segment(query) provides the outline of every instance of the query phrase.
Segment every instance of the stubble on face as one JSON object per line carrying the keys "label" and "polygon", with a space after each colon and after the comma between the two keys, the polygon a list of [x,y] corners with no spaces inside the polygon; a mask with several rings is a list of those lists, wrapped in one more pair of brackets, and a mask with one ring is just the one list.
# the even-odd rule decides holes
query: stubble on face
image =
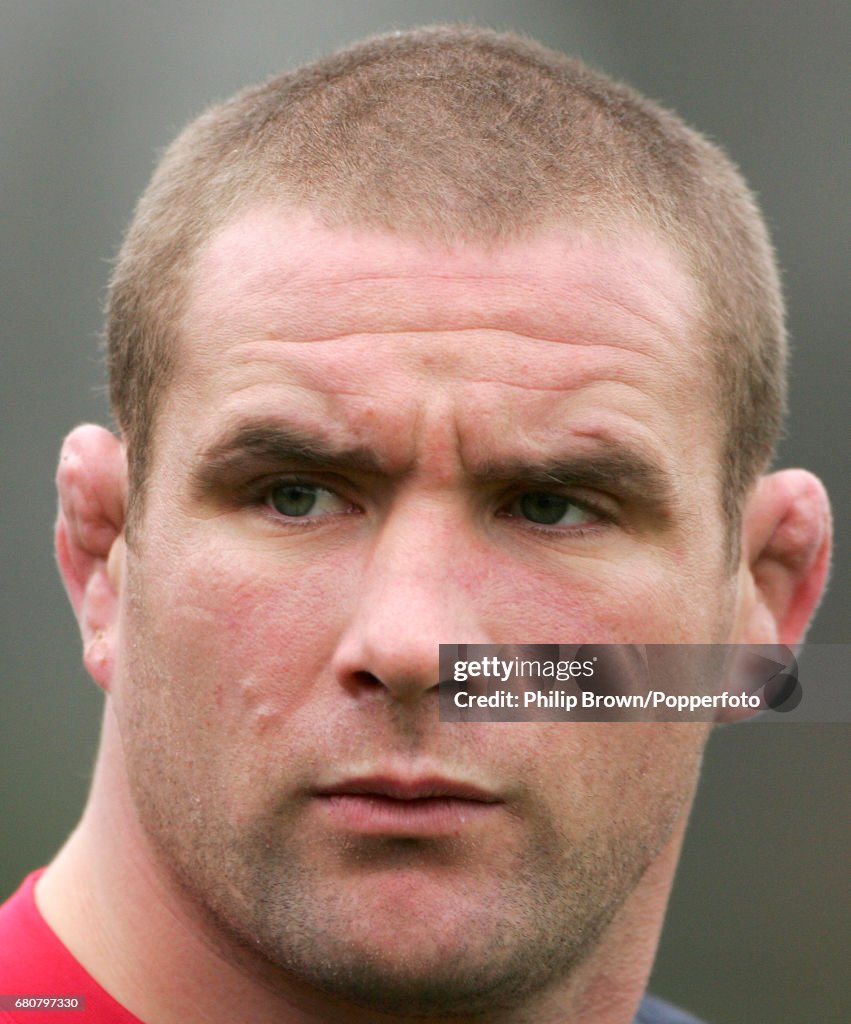
{"label": "stubble on face", "polygon": [[[563,981],[588,957],[688,809],[699,767],[702,738],[685,735],[702,727],[683,725],[650,727],[669,732],[656,757],[670,761],[669,782],[648,789],[637,748],[648,743],[636,733],[636,755],[632,760],[619,743],[612,748],[622,764],[609,768],[599,826],[582,832],[568,814],[561,821],[534,795],[535,781],[530,778],[511,813],[522,816],[521,840],[507,834],[508,856],[485,859],[476,839],[461,837],[422,839],[350,837],[323,849],[305,827],[304,798],[290,795],[277,800],[270,789],[267,813],[235,823],[222,811],[226,803],[214,786],[216,751],[208,745],[204,716],[195,718],[169,685],[168,666],[150,652],[163,649],[159,630],[146,631],[145,595],[137,591],[134,655],[129,666],[135,698],[122,727],[127,770],[140,822],[169,878],[220,955],[266,986],[283,990],[295,980],[345,1002],[403,1018],[469,1016],[520,1012],[532,997]],[[591,729],[639,730],[646,727],[615,724]],[[424,877],[429,878],[424,901],[415,899]],[[420,722],[412,732],[426,737],[430,726]],[[309,775],[310,752],[298,758]],[[638,815],[631,806],[635,800],[644,802]],[[614,808],[621,794],[623,813]]]}

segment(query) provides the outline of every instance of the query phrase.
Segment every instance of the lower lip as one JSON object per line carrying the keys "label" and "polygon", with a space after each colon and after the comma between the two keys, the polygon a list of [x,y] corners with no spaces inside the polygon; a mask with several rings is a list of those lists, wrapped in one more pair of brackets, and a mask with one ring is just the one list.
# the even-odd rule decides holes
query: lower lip
{"label": "lower lip", "polygon": [[337,827],[363,834],[391,836],[421,836],[456,833],[485,819],[496,811],[500,804],[449,797],[433,797],[417,799],[397,799],[373,794],[335,794],[319,798],[324,809]]}

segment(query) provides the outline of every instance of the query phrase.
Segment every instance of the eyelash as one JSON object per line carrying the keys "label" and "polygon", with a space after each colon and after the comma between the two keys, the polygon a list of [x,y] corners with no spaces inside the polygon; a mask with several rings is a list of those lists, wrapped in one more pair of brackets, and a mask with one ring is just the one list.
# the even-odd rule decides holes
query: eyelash
{"label": "eyelash", "polygon": [[[562,493],[555,489],[529,487],[512,492],[500,505],[496,513],[498,517],[513,520],[523,529],[551,537],[561,534],[575,538],[597,533],[616,524],[616,518],[611,510],[589,500]],[[286,523],[288,528],[306,528],[319,526],[323,520],[353,513],[357,508],[356,504],[334,487],[302,476],[287,476],[263,480],[249,487],[244,504],[258,506],[265,512],[269,520],[276,524]],[[348,510],[321,516],[296,516],[288,517],[275,511],[271,504],[271,494],[277,488],[288,486],[309,488],[327,492],[353,507]],[[537,523],[506,510],[525,495],[544,494],[561,498],[582,511],[595,517],[595,521],[587,524],[567,526]]]}
{"label": "eyelash", "polygon": [[[556,490],[549,491],[544,488],[527,488],[515,492],[508,500],[501,505],[498,514],[501,518],[509,518],[515,520],[522,529],[550,537],[561,535],[573,538],[580,538],[595,534],[616,524],[616,519],[613,513],[600,504],[569,494],[564,494]],[[550,495],[564,500],[581,511],[594,517],[594,521],[586,524],[563,525],[538,523],[505,510],[525,495]]]}
{"label": "eyelash", "polygon": [[[298,476],[288,476],[270,479],[267,478],[253,485],[249,490],[245,504],[259,506],[273,524],[285,523],[288,528],[298,528],[302,529],[319,526],[323,520],[351,514],[355,511],[355,503],[340,493],[338,489],[310,479]],[[271,497],[276,488],[300,487],[327,492],[352,507],[348,510],[321,516],[287,516],[278,512],[272,507]]]}

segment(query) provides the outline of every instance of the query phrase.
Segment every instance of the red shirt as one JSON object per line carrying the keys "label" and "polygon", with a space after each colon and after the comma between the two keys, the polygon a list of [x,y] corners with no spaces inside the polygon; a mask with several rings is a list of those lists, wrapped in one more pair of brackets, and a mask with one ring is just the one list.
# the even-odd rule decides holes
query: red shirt
{"label": "red shirt", "polygon": [[[82,967],[47,924],[36,905],[34,897],[34,885],[41,874],[41,870],[28,875],[16,893],[0,908],[0,1022],[19,1024],[144,1024],[125,1009]],[[15,1009],[13,1003],[20,997],[74,997],[84,1000],[84,1009]]]}

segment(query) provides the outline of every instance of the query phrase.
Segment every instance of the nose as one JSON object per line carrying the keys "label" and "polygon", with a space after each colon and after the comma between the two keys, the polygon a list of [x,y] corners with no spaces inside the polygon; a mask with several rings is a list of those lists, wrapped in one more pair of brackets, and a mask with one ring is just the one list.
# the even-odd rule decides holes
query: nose
{"label": "nose", "polygon": [[344,629],[333,659],[333,670],[339,683],[349,691],[382,687],[399,702],[413,702],[437,687],[439,680],[439,644],[488,643],[477,614],[477,559],[475,542],[459,525],[457,519],[435,509],[415,508],[388,517],[375,540],[364,567],[357,608]]}

